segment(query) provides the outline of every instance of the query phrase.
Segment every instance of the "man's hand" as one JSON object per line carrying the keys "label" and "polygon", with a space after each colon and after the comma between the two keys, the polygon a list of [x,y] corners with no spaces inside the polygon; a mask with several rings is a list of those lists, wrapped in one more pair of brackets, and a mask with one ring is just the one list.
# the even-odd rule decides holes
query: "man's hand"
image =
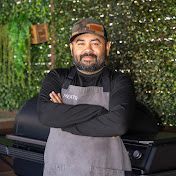
{"label": "man's hand", "polygon": [[63,103],[61,96],[61,94],[60,93],[56,94],[53,90],[49,95],[51,99],[50,100],[54,103]]}

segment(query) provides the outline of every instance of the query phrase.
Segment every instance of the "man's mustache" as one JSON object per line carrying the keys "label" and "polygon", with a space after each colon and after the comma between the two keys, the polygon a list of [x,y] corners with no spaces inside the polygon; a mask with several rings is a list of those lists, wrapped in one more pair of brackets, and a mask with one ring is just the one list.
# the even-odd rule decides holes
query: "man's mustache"
{"label": "man's mustache", "polygon": [[80,59],[81,61],[83,57],[90,56],[96,59],[97,59],[97,56],[95,54],[91,53],[85,53],[81,55],[80,54]]}

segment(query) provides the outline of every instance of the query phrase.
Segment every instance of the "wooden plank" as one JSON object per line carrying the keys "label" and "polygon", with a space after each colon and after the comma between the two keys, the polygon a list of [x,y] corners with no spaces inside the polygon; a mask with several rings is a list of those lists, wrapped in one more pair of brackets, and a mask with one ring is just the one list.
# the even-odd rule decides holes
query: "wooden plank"
{"label": "wooden plank", "polygon": [[14,172],[12,171],[9,171],[5,172],[0,172],[0,176],[16,176]]}
{"label": "wooden plank", "polygon": [[2,121],[1,119],[0,124],[0,135],[11,134],[13,131],[14,126],[15,122],[15,119],[9,119],[7,120],[8,119]]}
{"label": "wooden plank", "polygon": [[163,131],[168,132],[172,132],[176,133],[176,127],[174,126],[164,126],[162,130]]}
{"label": "wooden plank", "polygon": [[13,111],[12,112],[10,111],[4,111],[0,109],[0,121],[3,121],[7,119],[7,120],[13,118],[14,119],[16,115],[17,112]]}
{"label": "wooden plank", "polygon": [[11,111],[13,112],[9,111],[4,111],[0,109],[0,135],[3,135],[12,133],[14,127],[16,112],[14,111],[15,112]]}
{"label": "wooden plank", "polygon": [[[7,172],[13,171],[12,170],[12,168],[1,159],[3,158],[0,158],[0,173]],[[10,157],[3,157],[4,159],[12,165],[13,165],[13,159]]]}

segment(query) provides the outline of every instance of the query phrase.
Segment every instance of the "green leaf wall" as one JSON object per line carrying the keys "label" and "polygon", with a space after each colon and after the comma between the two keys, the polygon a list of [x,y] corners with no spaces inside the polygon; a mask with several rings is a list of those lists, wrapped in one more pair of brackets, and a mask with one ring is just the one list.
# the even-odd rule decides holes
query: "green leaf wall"
{"label": "green leaf wall", "polygon": [[[47,0],[4,0],[0,2],[0,39],[0,71],[1,75],[0,86],[0,109],[11,109],[9,110],[19,109],[26,100],[38,93],[42,80],[50,65],[50,57],[55,58],[55,63],[52,67],[69,67],[72,63],[69,48],[69,37],[72,24],[79,19],[85,17],[90,17],[95,18],[104,23],[107,28],[109,38],[112,42],[112,50],[109,61],[112,68],[117,69],[130,74],[135,84],[137,99],[145,104],[162,119],[163,124],[174,126],[176,125],[175,115],[176,109],[176,38],[176,8],[174,0],[107,0]],[[36,24],[39,23],[49,23],[50,38],[49,42],[37,45],[31,45],[29,41],[30,37],[29,28],[31,24]],[[53,46],[55,51],[53,56],[49,55]]]}

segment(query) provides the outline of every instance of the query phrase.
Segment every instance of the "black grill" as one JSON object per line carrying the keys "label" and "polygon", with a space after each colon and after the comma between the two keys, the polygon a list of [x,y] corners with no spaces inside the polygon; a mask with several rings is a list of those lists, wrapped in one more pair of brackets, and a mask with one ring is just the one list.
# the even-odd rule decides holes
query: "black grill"
{"label": "black grill", "polygon": [[[49,133],[49,128],[44,126],[39,122],[36,109],[37,105],[37,97],[34,97],[25,104],[19,112],[16,117],[15,130],[15,134],[6,136],[7,140],[13,141],[13,146],[5,146],[4,144],[0,144],[0,154],[14,157],[14,170],[17,175],[24,176],[42,176],[43,172],[43,155],[47,138]],[[133,171],[133,176],[176,176],[176,134],[174,133],[157,132],[156,130],[151,129],[152,133],[148,131],[144,132],[136,131],[131,131],[122,137],[123,140],[129,154],[131,160]],[[139,122],[139,116],[142,118],[143,111],[138,112],[138,117],[136,122]],[[154,121],[149,120],[148,124],[155,128]],[[145,118],[144,122],[146,123],[147,116],[145,113]],[[143,123],[141,118],[140,123]],[[140,124],[137,125],[141,126]]]}

